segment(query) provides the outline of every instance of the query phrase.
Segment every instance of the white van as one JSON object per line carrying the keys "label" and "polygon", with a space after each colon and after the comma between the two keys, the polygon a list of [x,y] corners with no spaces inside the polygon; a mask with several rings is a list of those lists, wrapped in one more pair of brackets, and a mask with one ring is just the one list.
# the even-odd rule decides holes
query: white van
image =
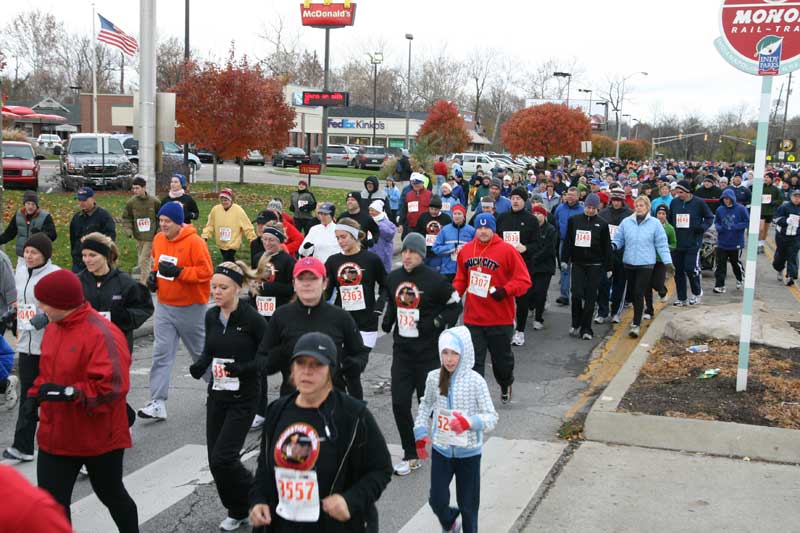
{"label": "white van", "polygon": [[451,161],[459,158],[462,162],[462,167],[466,176],[473,174],[477,171],[477,166],[480,165],[485,174],[489,173],[490,169],[494,167],[496,162],[488,155],[480,153],[458,153],[451,156]]}

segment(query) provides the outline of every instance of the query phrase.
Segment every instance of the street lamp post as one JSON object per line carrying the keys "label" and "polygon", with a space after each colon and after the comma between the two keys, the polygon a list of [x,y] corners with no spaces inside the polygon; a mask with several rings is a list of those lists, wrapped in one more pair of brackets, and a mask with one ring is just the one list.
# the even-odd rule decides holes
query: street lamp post
{"label": "street lamp post", "polygon": [[[628,124],[628,129],[626,137],[626,139],[630,137],[630,124]],[[631,115],[629,114],[623,114],[620,116],[624,119],[626,117],[631,118]]]}
{"label": "street lamp post", "polygon": [[378,65],[382,63],[383,59],[383,56],[381,52],[376,52],[373,54],[369,54],[371,62],[374,68],[373,98],[373,110],[372,133],[372,145],[376,146],[376,124],[377,120],[376,116],[377,98],[377,71]]}
{"label": "street lamp post", "polygon": [[406,33],[405,37],[408,41],[408,73],[407,82],[406,107],[405,130],[405,148],[410,150],[409,125],[410,116],[411,94],[411,47],[413,36],[411,33]]}
{"label": "street lamp post", "polygon": [[635,72],[623,78],[621,88],[620,95],[620,99],[616,110],[617,114],[617,134],[615,156],[616,159],[619,159],[619,146],[621,134],[621,122],[620,120],[622,108],[624,100],[625,89],[625,82],[632,77],[638,74],[641,74],[647,77],[648,73],[643,71],[638,71],[640,72]]}
{"label": "street lamp post", "polygon": [[590,120],[590,129],[591,127],[591,120],[593,112],[592,107],[592,95],[593,91],[590,89],[578,89],[579,92],[588,93],[589,95],[588,113]]}
{"label": "street lamp post", "polygon": [[600,105],[604,107],[605,108],[604,113],[605,123],[604,121],[605,126],[604,131],[608,131],[609,106],[609,102],[608,101],[604,101],[600,100],[602,101],[596,102],[596,105]]}
{"label": "street lamp post", "polygon": [[555,77],[566,77],[568,80],[566,104],[568,108],[569,106],[570,88],[572,73],[562,72],[554,72],[553,75]]}
{"label": "street lamp post", "polygon": [[632,118],[631,121],[637,123],[633,126],[634,130],[634,140],[638,139],[639,128],[638,127],[640,123],[640,120],[636,118]]}

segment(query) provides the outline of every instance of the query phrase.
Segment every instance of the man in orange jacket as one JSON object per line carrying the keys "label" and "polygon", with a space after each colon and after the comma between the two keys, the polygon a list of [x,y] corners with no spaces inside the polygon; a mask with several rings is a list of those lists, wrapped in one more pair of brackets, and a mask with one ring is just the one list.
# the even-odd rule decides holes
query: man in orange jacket
{"label": "man in orange jacket", "polygon": [[165,420],[167,416],[166,408],[171,372],[175,359],[179,339],[183,341],[194,363],[199,359],[203,348],[205,333],[204,329],[206,306],[209,300],[211,279],[213,272],[211,258],[205,242],[201,239],[193,225],[184,223],[183,207],[177,202],[168,202],[161,207],[159,213],[160,232],[154,238],[152,251],[153,269],[148,280],[150,291],[158,293],[153,320],[154,330],[153,360],[150,372],[150,402],[137,412],[140,418]]}
{"label": "man in orange jacket", "polygon": [[471,333],[475,354],[474,371],[484,375],[486,351],[490,351],[493,372],[501,390],[501,401],[505,404],[509,403],[512,393],[514,359],[511,343],[516,313],[515,298],[524,294],[531,288],[531,281],[527,266],[516,248],[496,235],[496,223],[492,213],[481,213],[475,219],[475,237],[461,249],[457,257],[457,272],[452,285],[461,296],[466,295],[464,305],[464,323]]}

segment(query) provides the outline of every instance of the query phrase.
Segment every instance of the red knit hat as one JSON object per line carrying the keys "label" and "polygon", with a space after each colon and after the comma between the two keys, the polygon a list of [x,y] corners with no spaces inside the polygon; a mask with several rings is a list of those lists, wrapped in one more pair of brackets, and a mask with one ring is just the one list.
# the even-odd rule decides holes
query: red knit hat
{"label": "red knit hat", "polygon": [[535,214],[540,213],[538,214],[542,214],[545,218],[549,215],[547,211],[543,206],[539,205],[534,205],[531,211]]}
{"label": "red knit hat", "polygon": [[600,199],[601,203],[604,205],[608,205],[610,200],[609,194],[603,191],[601,191],[597,193],[597,194]]}
{"label": "red knit hat", "polygon": [[76,308],[82,305],[85,300],[81,282],[77,276],[69,270],[59,269],[41,278],[34,288],[34,296],[40,302],[60,310],[67,310]]}

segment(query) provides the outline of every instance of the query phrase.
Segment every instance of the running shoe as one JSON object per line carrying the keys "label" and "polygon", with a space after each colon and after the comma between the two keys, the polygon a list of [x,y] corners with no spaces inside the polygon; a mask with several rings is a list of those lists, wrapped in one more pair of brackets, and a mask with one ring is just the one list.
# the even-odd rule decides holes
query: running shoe
{"label": "running shoe", "polygon": [[511,344],[515,346],[523,346],[525,342],[525,339],[524,332],[518,331],[516,332],[515,332],[512,339]]}
{"label": "running shoe", "polygon": [[742,286],[743,286],[743,282],[741,281],[737,281],[736,284],[736,288],[737,290],[741,290]]}
{"label": "running shoe", "polygon": [[562,297],[558,297],[556,300],[556,303],[563,306],[569,305],[569,300],[566,298]]}
{"label": "running shoe", "polygon": [[263,425],[265,421],[264,417],[257,414],[256,414],[251,424],[250,429],[252,431],[260,429]]}
{"label": "running shoe", "polygon": [[615,314],[614,316],[613,314],[611,321],[615,324],[619,324],[621,320],[619,314]]}
{"label": "running shoe", "polygon": [[407,460],[404,460],[394,466],[394,471],[395,475],[402,476],[408,475],[413,471],[421,467],[422,465],[422,461],[418,459],[411,459]]}
{"label": "running shoe", "polygon": [[673,302],[673,306],[678,307],[682,307],[687,306],[687,301],[685,300],[675,300],[677,301]]}
{"label": "running shoe", "polygon": [[640,326],[636,325],[631,325],[629,332],[629,337],[634,338],[638,338],[640,334]]}
{"label": "running shoe", "polygon": [[579,336],[579,332],[578,328],[574,327],[570,327],[569,331],[569,335],[574,337],[578,337]]}
{"label": "running shoe", "polygon": [[228,516],[220,523],[219,528],[224,531],[234,531],[238,529],[242,526],[246,526],[249,525],[249,521],[247,517],[239,519],[232,518]]}
{"label": "running shoe", "polygon": [[604,324],[607,319],[607,317],[597,316],[596,318],[595,316],[594,322],[598,324]]}
{"label": "running shoe", "polygon": [[512,396],[512,386],[510,385],[506,388],[502,388],[501,386],[501,402],[502,404],[506,404],[510,403]]}
{"label": "running shoe", "polygon": [[443,529],[442,532],[445,533],[460,533],[462,530],[461,518],[456,518],[452,525],[449,529]]}
{"label": "running shoe", "polygon": [[139,410],[137,414],[140,418],[149,419],[166,420],[167,416],[165,402],[162,400],[152,400],[147,403],[145,407]]}
{"label": "running shoe", "polygon": [[534,321],[533,324],[533,329],[536,330],[541,330],[545,327],[544,326],[543,322],[538,321]]}
{"label": "running shoe", "polygon": [[14,447],[9,447],[3,451],[3,457],[8,459],[25,462],[29,462],[34,460],[34,455],[30,454],[26,454],[20,451]]}
{"label": "running shoe", "polygon": [[783,273],[782,271],[778,271],[777,274],[777,281],[783,283],[784,281]]}
{"label": "running shoe", "polygon": [[790,287],[794,285],[795,284],[795,280],[792,278],[787,278],[786,285],[786,286]]}
{"label": "running shoe", "polygon": [[586,332],[582,334],[582,339],[585,340],[592,340],[593,337],[591,333]]}
{"label": "running shoe", "polygon": [[19,398],[19,380],[17,376],[13,375],[8,375],[5,395],[5,405],[4,403],[5,410],[10,411],[16,406]]}
{"label": "running shoe", "polygon": [[713,292],[718,294],[722,294],[726,293],[726,287],[722,286],[724,287],[714,287]]}
{"label": "running shoe", "polygon": [[652,313],[643,313],[642,318],[644,320],[652,320]]}

